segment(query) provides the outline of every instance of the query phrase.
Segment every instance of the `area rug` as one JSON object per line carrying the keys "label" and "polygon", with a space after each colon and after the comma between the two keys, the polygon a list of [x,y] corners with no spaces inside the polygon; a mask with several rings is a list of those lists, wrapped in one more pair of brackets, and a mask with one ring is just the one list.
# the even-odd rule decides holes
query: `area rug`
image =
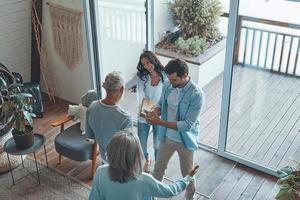
{"label": "area rug", "polygon": [[0,174],[0,199],[3,200],[60,200],[62,199],[67,200],[87,200],[90,192],[90,188],[89,186],[79,182],[76,180],[55,170],[56,169],[47,168],[43,165],[39,163],[41,184],[39,186],[37,179],[37,175],[34,161],[30,159],[26,159],[24,164],[26,165],[23,169],[21,165],[13,171],[15,179],[17,180],[15,185],[12,184],[12,180],[10,172],[4,174]]}

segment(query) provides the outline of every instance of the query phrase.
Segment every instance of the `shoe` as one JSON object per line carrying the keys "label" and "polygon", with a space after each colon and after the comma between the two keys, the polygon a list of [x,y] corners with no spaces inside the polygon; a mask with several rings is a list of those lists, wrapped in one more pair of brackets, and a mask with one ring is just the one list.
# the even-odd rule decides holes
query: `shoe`
{"label": "shoe", "polygon": [[150,173],[151,165],[151,160],[149,159],[147,159],[143,167],[143,171],[147,173]]}

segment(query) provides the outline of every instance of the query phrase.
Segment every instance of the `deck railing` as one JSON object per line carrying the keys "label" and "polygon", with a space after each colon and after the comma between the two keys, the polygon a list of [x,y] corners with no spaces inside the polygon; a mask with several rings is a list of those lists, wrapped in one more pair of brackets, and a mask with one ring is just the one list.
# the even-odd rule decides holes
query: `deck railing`
{"label": "deck railing", "polygon": [[[279,73],[296,76],[300,76],[300,63],[299,59],[300,41],[300,25],[296,24],[282,22],[271,20],[238,15],[237,34],[235,49],[234,63],[236,64],[268,70]],[[145,7],[143,1],[135,0],[126,1],[126,5],[123,1],[117,2],[101,1],[99,3],[101,21],[100,28],[104,36],[111,39],[127,42],[145,44],[146,40]],[[228,13],[224,13],[222,17],[228,17]]]}
{"label": "deck railing", "polygon": [[100,0],[102,1],[98,1],[99,7],[99,13],[101,20],[100,28],[105,37],[116,40],[124,41],[129,42],[140,43],[144,44],[146,40],[146,36],[145,11],[144,3],[142,1],[132,0],[124,2],[114,2],[104,1]]}
{"label": "deck railing", "polygon": [[300,76],[299,50],[300,46],[300,25],[276,21],[245,16],[238,16],[237,35],[237,42],[235,52],[235,63],[240,65],[254,67],[264,69],[283,74],[296,76]]}

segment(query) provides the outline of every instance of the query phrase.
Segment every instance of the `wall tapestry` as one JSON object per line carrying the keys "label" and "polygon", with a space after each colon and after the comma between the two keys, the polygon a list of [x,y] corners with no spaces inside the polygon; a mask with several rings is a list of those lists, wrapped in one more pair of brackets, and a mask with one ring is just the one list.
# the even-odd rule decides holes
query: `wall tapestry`
{"label": "wall tapestry", "polygon": [[74,70],[77,64],[79,64],[82,59],[82,12],[74,9],[64,7],[60,5],[49,3],[50,14],[52,21],[52,25],[54,44],[55,49],[61,58],[65,63],[69,69]]}

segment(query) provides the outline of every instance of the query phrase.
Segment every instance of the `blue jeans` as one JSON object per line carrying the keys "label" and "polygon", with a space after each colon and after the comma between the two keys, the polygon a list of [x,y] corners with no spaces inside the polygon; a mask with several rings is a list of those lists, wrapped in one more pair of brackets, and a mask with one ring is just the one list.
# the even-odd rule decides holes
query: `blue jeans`
{"label": "blue jeans", "polygon": [[[150,158],[148,157],[147,144],[150,127],[151,125],[144,123],[142,123],[138,122],[138,136],[140,140],[141,145],[145,158],[146,159]],[[153,125],[153,139],[154,157],[156,161],[156,156],[158,148],[159,143],[158,138],[158,126]]]}

